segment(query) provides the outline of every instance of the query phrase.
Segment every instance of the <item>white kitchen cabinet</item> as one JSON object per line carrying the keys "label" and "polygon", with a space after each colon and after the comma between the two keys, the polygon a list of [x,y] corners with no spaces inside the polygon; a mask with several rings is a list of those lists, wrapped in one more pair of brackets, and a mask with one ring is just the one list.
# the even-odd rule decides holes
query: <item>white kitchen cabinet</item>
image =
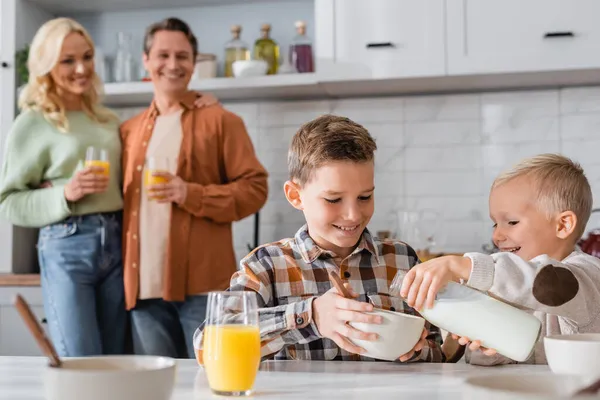
{"label": "white kitchen cabinet", "polygon": [[[10,127],[14,117],[15,99],[13,94],[15,93],[15,72],[14,65],[15,43],[15,24],[16,0],[0,0],[0,94],[0,137],[0,165],[2,164],[4,155],[4,146],[6,135]],[[10,272],[12,264],[12,225],[4,220],[0,220],[0,240],[3,249],[0,253],[0,272]]]}
{"label": "white kitchen cabinet", "polygon": [[600,67],[600,25],[598,21],[600,14],[600,0],[447,0],[447,23],[448,69],[449,74],[483,74],[583,69]]}
{"label": "white kitchen cabinet", "polygon": [[42,353],[13,304],[14,297],[18,292],[28,302],[33,313],[45,329],[45,317],[40,287],[0,287],[0,356],[35,356],[42,355]]}
{"label": "white kitchen cabinet", "polygon": [[[10,306],[2,306],[0,309],[0,356],[37,356],[42,354],[33,337],[29,332],[24,322],[14,307]],[[40,322],[44,321],[44,313],[43,306],[31,306],[31,310]]]}
{"label": "white kitchen cabinet", "polygon": [[[5,142],[17,110],[16,106],[17,98],[17,84],[15,57],[15,53],[31,41],[39,26],[54,16],[28,0],[0,0],[0,94],[0,166],[3,161]],[[37,266],[35,259],[35,233],[30,229],[13,227],[9,222],[0,218],[0,242],[2,246],[0,253],[0,273],[16,271],[34,273]]]}
{"label": "white kitchen cabinet", "polygon": [[[444,0],[335,0],[334,7],[333,35],[334,39],[333,58],[338,69],[342,70],[351,68],[360,75],[376,78],[439,76],[445,75],[444,12]],[[317,11],[328,8],[318,4]],[[329,41],[319,36],[326,45]]]}

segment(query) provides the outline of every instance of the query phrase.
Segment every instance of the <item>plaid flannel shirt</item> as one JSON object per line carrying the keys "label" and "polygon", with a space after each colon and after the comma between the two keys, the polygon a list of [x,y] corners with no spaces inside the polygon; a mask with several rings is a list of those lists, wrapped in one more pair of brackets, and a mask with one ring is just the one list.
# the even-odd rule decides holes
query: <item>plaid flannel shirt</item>
{"label": "plaid flannel shirt", "polygon": [[[405,243],[395,240],[380,241],[365,230],[359,244],[352,254],[342,261],[333,253],[319,248],[309,235],[305,224],[294,237],[258,247],[240,262],[240,270],[232,276],[229,291],[255,291],[257,295],[261,341],[261,357],[279,360],[348,360],[359,361],[374,360],[368,357],[347,352],[339,347],[331,340],[320,335],[312,317],[312,301],[332,288],[328,275],[329,270],[337,271],[343,280],[348,282],[354,291],[359,294],[358,301],[370,301],[375,307],[416,315],[417,313],[400,299],[389,294],[389,287],[398,269],[408,270],[419,262],[416,252]],[[443,362],[441,347],[442,339],[438,328],[425,322],[429,333],[426,346],[408,361]],[[201,335],[197,335],[196,348],[201,349]],[[201,334],[203,325],[196,332]]]}

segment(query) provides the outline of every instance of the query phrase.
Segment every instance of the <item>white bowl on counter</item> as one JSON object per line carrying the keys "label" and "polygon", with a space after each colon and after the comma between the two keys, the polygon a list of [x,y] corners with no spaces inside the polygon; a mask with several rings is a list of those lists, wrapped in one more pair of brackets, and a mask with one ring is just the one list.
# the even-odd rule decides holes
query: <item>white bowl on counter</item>
{"label": "white bowl on counter", "polygon": [[44,373],[44,387],[47,400],[131,400],[135,399],[146,400],[169,400],[172,394],[175,382],[176,370],[176,361],[172,358],[152,356],[107,356],[72,358],[65,358],[61,367],[57,368],[48,366]]}
{"label": "white bowl on counter", "polygon": [[570,335],[552,335],[544,338],[544,347],[549,367],[554,373],[595,377],[600,376],[600,334],[572,334]]}
{"label": "white bowl on counter", "polygon": [[423,331],[425,320],[420,317],[407,314],[380,309],[375,310],[365,314],[372,314],[381,316],[383,320],[382,324],[373,324],[354,322],[350,322],[351,326],[361,331],[371,333],[376,333],[380,336],[374,341],[351,339],[354,344],[363,348],[368,352],[365,355],[372,358],[393,361],[397,359],[411,350],[419,340]]}
{"label": "white bowl on counter", "polygon": [[266,75],[268,68],[268,63],[263,60],[239,60],[232,63],[232,69],[234,77],[250,77],[261,76]]}
{"label": "white bowl on counter", "polygon": [[577,376],[555,375],[550,373],[537,375],[521,374],[507,374],[491,373],[468,378],[465,381],[462,399],[467,400],[544,400],[567,399],[581,400],[588,399],[599,399],[598,395],[570,396],[589,383],[585,378]]}

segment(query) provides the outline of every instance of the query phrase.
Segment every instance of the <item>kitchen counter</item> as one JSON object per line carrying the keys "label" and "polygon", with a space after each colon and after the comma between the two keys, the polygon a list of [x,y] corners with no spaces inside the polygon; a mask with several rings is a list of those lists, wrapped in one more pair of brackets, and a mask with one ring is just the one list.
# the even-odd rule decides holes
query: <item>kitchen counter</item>
{"label": "kitchen counter", "polygon": [[[443,399],[447,400],[462,399],[463,379],[472,375],[513,373],[524,374],[551,374],[547,366],[518,365],[490,367],[475,367],[463,363],[451,364],[398,364],[383,362],[328,362],[306,361],[268,361],[262,363],[256,384],[254,398],[277,399],[368,399],[375,398],[379,400],[387,399],[412,398],[423,400]],[[35,357],[0,357],[0,400],[43,400],[43,372],[47,359]],[[178,364],[178,373],[176,387],[171,400],[191,400],[213,398],[225,398],[211,395],[204,372],[193,360],[180,360]]]}
{"label": "kitchen counter", "polygon": [[40,286],[40,274],[20,274],[4,273],[0,273],[0,287],[5,286]]}

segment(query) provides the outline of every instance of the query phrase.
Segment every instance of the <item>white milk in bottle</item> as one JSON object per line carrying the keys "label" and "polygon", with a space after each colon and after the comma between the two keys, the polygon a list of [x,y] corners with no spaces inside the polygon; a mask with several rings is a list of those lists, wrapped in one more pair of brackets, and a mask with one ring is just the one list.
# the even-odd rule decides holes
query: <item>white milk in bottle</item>
{"label": "white milk in bottle", "polygon": [[[432,324],[451,333],[474,340],[479,340],[482,346],[496,350],[499,354],[519,362],[527,360],[530,356],[538,339],[541,329],[541,322],[534,316],[467,286],[455,282],[451,282],[438,292],[433,308],[426,308],[417,311],[428,321]],[[407,271],[398,270],[390,288],[390,294],[399,297],[403,279]]]}

